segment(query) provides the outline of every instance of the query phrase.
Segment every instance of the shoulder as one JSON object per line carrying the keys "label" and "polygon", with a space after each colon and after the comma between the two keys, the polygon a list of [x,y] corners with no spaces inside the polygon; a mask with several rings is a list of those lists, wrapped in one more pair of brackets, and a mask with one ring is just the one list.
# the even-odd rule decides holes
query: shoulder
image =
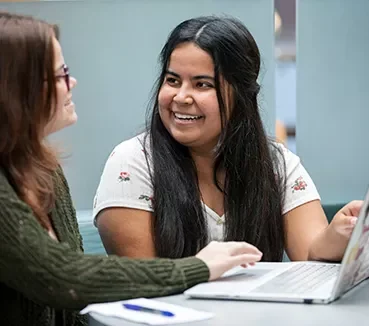
{"label": "shoulder", "polygon": [[64,211],[65,217],[68,218],[76,219],[76,213],[71,196],[71,194],[67,179],[65,175],[61,165],[60,164],[54,174],[55,199],[56,203],[57,203],[56,207],[63,207]]}
{"label": "shoulder", "polygon": [[55,206],[56,212],[55,218],[59,220],[63,220],[67,221],[69,230],[68,242],[71,247],[72,248],[77,251],[79,250],[83,251],[82,242],[82,238],[79,229],[76,212],[71,195],[70,189],[68,184],[67,179],[61,166],[59,165],[54,175],[55,199]]}
{"label": "shoulder", "polygon": [[[150,183],[150,174],[148,161],[147,157],[151,156],[146,154],[150,152],[149,143],[144,133],[123,142],[114,147],[114,148],[107,159],[101,178],[101,183],[108,182],[109,186],[117,181],[127,181],[131,178],[146,184]],[[127,185],[138,184],[135,182],[125,183]]]}
{"label": "shoulder", "polygon": [[275,149],[276,156],[278,159],[279,167],[283,166],[283,172],[280,174],[284,177],[285,195],[282,215],[297,207],[310,201],[316,200],[320,200],[320,196],[312,179],[302,163],[300,157],[288,149],[282,144],[278,143],[274,143],[273,146]]}
{"label": "shoulder", "polygon": [[54,174],[54,184],[57,190],[62,192],[65,193],[69,193],[70,191],[67,179],[64,173],[63,169],[61,165],[59,165]]}
{"label": "shoulder", "polygon": [[281,176],[283,176],[288,184],[289,184],[297,178],[303,175],[306,176],[308,175],[307,172],[303,166],[300,157],[291,151],[282,144],[276,142],[273,144],[274,150],[274,161],[277,161],[278,167],[280,168]]}
{"label": "shoulder", "polygon": [[141,134],[130,139],[124,141],[115,146],[108,158],[107,162],[113,163],[117,163],[140,164],[146,163],[146,159],[145,152],[149,149],[146,141],[145,134]]}
{"label": "shoulder", "polygon": [[281,175],[285,176],[286,178],[290,175],[292,171],[301,166],[301,162],[300,157],[291,151],[284,145],[278,142],[272,141],[270,143],[271,153],[275,168],[279,169]]}
{"label": "shoulder", "polygon": [[5,198],[18,198],[18,197],[14,189],[11,185],[5,172],[1,167],[0,170],[0,197]]}
{"label": "shoulder", "polygon": [[0,167],[0,208],[1,206],[0,215],[0,221],[4,215],[7,217],[7,222],[12,223],[14,222],[14,218],[17,219],[20,215],[26,214],[30,216],[34,214],[28,204],[23,201],[18,195],[12,184],[9,179],[6,172]]}
{"label": "shoulder", "polygon": [[112,154],[123,155],[134,156],[139,153],[144,153],[146,147],[144,143],[144,142],[147,143],[147,141],[145,142],[146,138],[146,134],[141,134],[139,135],[134,137],[127,140],[123,141],[114,147]]}
{"label": "shoulder", "polygon": [[276,159],[277,157],[279,161],[284,161],[286,164],[292,160],[300,160],[298,156],[288,149],[284,144],[274,141],[270,141],[270,147]]}
{"label": "shoulder", "polygon": [[93,216],[95,217],[102,210],[109,207],[122,207],[139,209],[152,211],[151,201],[153,193],[150,171],[146,153],[150,150],[146,140],[145,134],[140,135],[125,141],[117,145],[110,154],[105,164],[94,199],[93,208]]}
{"label": "shoulder", "polygon": [[101,182],[105,183],[107,180],[109,184],[114,180],[122,181],[123,177],[125,182],[132,176],[140,180],[145,183],[149,182],[150,177],[149,166],[146,153],[150,150],[144,133],[122,142],[113,148],[106,161],[101,178]]}

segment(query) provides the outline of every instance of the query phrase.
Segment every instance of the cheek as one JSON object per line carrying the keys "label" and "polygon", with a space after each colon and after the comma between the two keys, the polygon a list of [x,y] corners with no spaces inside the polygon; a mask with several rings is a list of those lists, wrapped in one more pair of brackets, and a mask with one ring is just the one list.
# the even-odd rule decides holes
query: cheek
{"label": "cheek", "polygon": [[163,109],[166,109],[171,105],[173,97],[174,97],[174,93],[172,89],[168,89],[168,87],[163,86],[158,95],[158,99],[159,107]]}
{"label": "cheek", "polygon": [[213,119],[219,117],[220,119],[219,104],[216,95],[211,94],[204,96],[200,96],[196,101],[201,111],[208,117]]}
{"label": "cheek", "polygon": [[59,108],[63,107],[65,102],[66,102],[68,94],[68,91],[66,87],[65,83],[59,83],[59,81],[56,85],[56,92],[57,104],[57,108]]}

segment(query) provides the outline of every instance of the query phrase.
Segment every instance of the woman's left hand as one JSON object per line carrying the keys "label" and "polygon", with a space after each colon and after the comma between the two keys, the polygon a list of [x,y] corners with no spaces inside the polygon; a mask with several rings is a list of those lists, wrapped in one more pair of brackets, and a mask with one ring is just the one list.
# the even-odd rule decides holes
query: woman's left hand
{"label": "woman's left hand", "polygon": [[359,200],[354,200],[347,204],[341,209],[336,213],[329,227],[339,235],[343,236],[347,239],[349,239],[356,224],[359,213],[364,201]]}
{"label": "woman's left hand", "polygon": [[341,261],[347,247],[350,238],[357,221],[359,213],[364,202],[358,199],[347,204],[337,212],[329,225],[313,240],[309,249],[308,260],[332,261]]}

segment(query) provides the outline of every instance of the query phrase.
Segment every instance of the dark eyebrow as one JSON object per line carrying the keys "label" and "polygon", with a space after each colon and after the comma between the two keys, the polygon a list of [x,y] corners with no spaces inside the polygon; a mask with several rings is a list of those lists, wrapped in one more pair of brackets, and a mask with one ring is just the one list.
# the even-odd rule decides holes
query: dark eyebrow
{"label": "dark eyebrow", "polygon": [[174,72],[167,69],[166,72],[166,74],[168,74],[172,75],[177,78],[180,78],[180,75]]}
{"label": "dark eyebrow", "polygon": [[[204,79],[208,79],[214,81],[214,77],[206,75],[198,75],[191,78],[194,80]],[[180,75],[170,70],[168,70],[167,69],[166,74],[168,74],[175,76],[173,77],[180,78]]]}

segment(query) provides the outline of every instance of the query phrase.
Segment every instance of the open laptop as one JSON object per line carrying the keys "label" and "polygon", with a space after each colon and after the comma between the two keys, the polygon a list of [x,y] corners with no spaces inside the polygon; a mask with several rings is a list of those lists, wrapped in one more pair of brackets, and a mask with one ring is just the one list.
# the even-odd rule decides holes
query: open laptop
{"label": "open laptop", "polygon": [[319,262],[304,262],[258,263],[254,266],[246,268],[238,267],[227,272],[219,279],[212,282],[199,284],[184,292],[186,296],[193,298],[203,298],[237,300],[284,302],[329,303],[335,300],[364,280],[369,278],[369,188],[365,200],[343,258],[341,264],[335,264]]}

